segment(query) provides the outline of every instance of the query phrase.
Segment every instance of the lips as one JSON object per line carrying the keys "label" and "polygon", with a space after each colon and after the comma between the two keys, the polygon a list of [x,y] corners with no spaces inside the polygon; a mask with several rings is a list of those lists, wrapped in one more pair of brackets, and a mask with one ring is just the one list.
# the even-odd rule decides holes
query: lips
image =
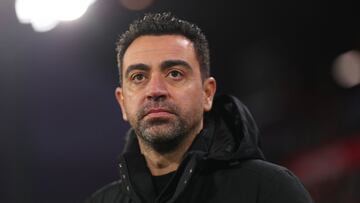
{"label": "lips", "polygon": [[156,117],[162,117],[170,115],[168,114],[173,114],[172,112],[167,109],[159,108],[156,108],[148,110],[144,116],[145,118],[145,116]]}
{"label": "lips", "polygon": [[154,102],[156,101],[151,101],[147,102],[141,107],[137,113],[137,116],[138,120],[144,119],[144,117],[148,117],[163,118],[168,117],[174,115],[178,115],[177,112],[179,112],[177,106],[172,103],[168,101]]}

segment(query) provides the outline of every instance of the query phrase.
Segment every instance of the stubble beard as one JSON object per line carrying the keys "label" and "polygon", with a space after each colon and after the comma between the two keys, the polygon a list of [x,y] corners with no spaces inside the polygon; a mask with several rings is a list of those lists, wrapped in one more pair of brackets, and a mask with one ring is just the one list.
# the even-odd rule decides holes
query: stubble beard
{"label": "stubble beard", "polygon": [[[146,146],[155,151],[162,154],[170,153],[176,150],[189,136],[193,134],[201,122],[202,116],[195,112],[194,111],[194,115],[185,116],[181,116],[181,113],[178,107],[168,102],[163,102],[159,103],[150,103],[146,105],[138,112],[136,116],[136,120],[130,122],[136,134],[142,141]],[[144,116],[148,110],[148,109],[155,107],[160,107],[166,109],[173,114],[171,117],[161,118],[144,118]]]}

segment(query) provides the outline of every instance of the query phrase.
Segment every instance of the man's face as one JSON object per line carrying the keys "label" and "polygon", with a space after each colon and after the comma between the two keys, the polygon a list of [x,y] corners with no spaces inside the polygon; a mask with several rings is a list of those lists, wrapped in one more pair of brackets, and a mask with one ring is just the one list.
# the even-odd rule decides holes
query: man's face
{"label": "man's face", "polygon": [[203,112],[211,109],[212,101],[216,88],[216,84],[214,78],[209,78],[202,81],[199,63],[196,56],[193,44],[190,40],[180,35],[172,35],[150,36],[146,35],[138,38],[133,41],[125,52],[123,60],[122,73],[123,80],[122,87],[116,88],[116,96],[121,108],[123,114],[123,118],[128,121],[135,131],[138,137],[151,146],[159,150],[168,151],[177,146],[187,136],[192,133],[197,133],[202,129],[203,121]]}

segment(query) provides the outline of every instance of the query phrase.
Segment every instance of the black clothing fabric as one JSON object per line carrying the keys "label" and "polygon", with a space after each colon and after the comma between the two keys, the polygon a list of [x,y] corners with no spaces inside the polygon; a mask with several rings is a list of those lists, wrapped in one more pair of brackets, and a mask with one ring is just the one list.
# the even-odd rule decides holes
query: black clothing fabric
{"label": "black clothing fabric", "polygon": [[167,183],[169,183],[169,182],[174,174],[174,172],[169,173],[164,175],[158,176],[152,176],[152,180],[154,185],[154,188],[156,192],[156,195],[159,195],[164,188],[166,187]]}
{"label": "black clothing fabric", "polygon": [[309,203],[313,202],[310,196],[297,177],[285,168],[265,161],[263,154],[259,148],[258,129],[249,111],[239,100],[232,96],[223,95],[215,98],[212,110],[204,114],[204,128],[197,136],[185,156],[182,162],[163,190],[159,193],[155,190],[151,175],[144,158],[140,152],[134,132],[130,130],[127,136],[127,143],[119,162],[120,179],[104,187],[95,193],[88,199],[87,203],[150,203],[154,202],[158,203],[201,202],[217,202],[266,203]]}

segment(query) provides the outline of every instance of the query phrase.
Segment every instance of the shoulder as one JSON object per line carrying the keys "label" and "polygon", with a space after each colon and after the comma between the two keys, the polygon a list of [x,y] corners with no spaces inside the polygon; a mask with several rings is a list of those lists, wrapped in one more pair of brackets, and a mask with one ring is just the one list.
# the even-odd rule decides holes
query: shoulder
{"label": "shoulder", "polygon": [[301,182],[291,171],[286,168],[282,166],[265,161],[261,160],[251,160],[243,163],[243,168],[250,173],[256,174],[259,178],[260,187],[263,192],[262,198],[263,202],[267,202],[271,199],[272,201],[277,200],[274,202],[294,202],[309,203],[313,202],[310,195]]}
{"label": "shoulder", "polygon": [[255,160],[248,160],[241,163],[240,166],[241,168],[249,173],[252,173],[266,179],[272,179],[278,176],[292,177],[296,176],[286,168],[282,166],[269,162],[262,160],[257,159]]}
{"label": "shoulder", "polygon": [[126,197],[121,191],[121,180],[117,180],[104,186],[91,195],[86,201],[86,203],[96,203],[115,202],[124,202],[124,200]]}
{"label": "shoulder", "polygon": [[281,184],[279,183],[288,184],[302,185],[300,181],[291,171],[284,167],[273,163],[262,160],[247,160],[240,164],[239,168],[245,172],[246,174],[254,178],[254,177],[259,180],[258,181],[275,184]]}
{"label": "shoulder", "polygon": [[268,202],[269,199],[276,202],[288,202],[305,203],[309,203],[313,202],[308,192],[305,188],[301,182],[291,171],[284,167],[276,164],[261,160],[249,160],[243,162],[239,165],[239,169],[243,171],[246,175],[254,181],[256,181],[262,194],[260,199],[263,199],[259,202]]}
{"label": "shoulder", "polygon": [[254,180],[259,179],[263,179],[267,181],[272,181],[282,177],[287,178],[296,178],[296,176],[290,171],[286,168],[282,166],[266,161],[258,159],[252,159],[248,160],[238,161],[233,161],[224,167],[231,170],[220,170],[220,172],[224,173],[228,173],[236,175],[237,174],[243,176],[245,176]]}

